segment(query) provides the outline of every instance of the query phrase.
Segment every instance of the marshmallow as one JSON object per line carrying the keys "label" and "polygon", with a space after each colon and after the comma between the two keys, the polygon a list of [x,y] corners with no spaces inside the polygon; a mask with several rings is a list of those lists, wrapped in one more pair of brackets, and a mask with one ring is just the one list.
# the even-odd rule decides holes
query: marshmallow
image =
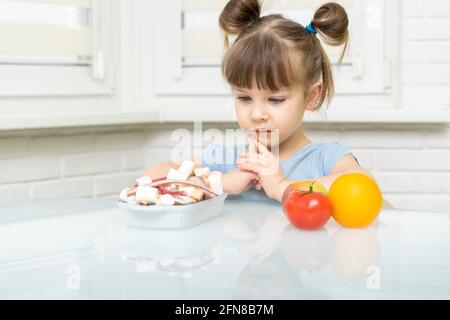
{"label": "marshmallow", "polygon": [[196,188],[195,187],[193,191],[190,195],[190,197],[196,200],[196,201],[200,201],[203,200],[204,195],[204,191],[200,189]]}
{"label": "marshmallow", "polygon": [[133,195],[134,196],[129,196],[127,200],[128,205],[129,204],[133,204],[134,205],[138,204],[138,202],[135,196]]}
{"label": "marshmallow", "polygon": [[192,187],[182,187],[178,190],[186,192],[186,195],[191,198],[197,201],[201,201],[202,200],[204,195],[204,191],[198,188]]}
{"label": "marshmallow", "polygon": [[181,180],[187,180],[192,174],[194,170],[195,164],[194,162],[189,160],[184,160],[178,170],[179,176],[177,177]]}
{"label": "marshmallow", "polygon": [[131,188],[129,188],[127,192],[127,195],[128,197],[133,196],[136,194],[137,188],[135,187]]}
{"label": "marshmallow", "polygon": [[207,167],[203,167],[205,168],[198,168],[194,170],[195,177],[196,176],[205,176],[209,175],[210,171],[211,170]]}
{"label": "marshmallow", "polygon": [[223,193],[222,176],[221,172],[213,172],[207,179],[207,181],[211,190],[217,195],[222,195]]}
{"label": "marshmallow", "polygon": [[171,168],[168,173],[167,176],[167,180],[178,180],[179,178],[179,173],[177,169]]}
{"label": "marshmallow", "polygon": [[138,204],[138,202],[135,196],[134,195],[130,195],[130,190],[133,190],[129,188],[126,188],[122,190],[119,196],[120,200],[126,203],[131,204]]}
{"label": "marshmallow", "polygon": [[153,203],[157,203],[157,197],[160,191],[156,188],[145,186],[140,186],[137,188],[136,197],[137,201],[145,201]]}
{"label": "marshmallow", "polygon": [[206,181],[206,177],[204,176],[201,177],[193,176],[189,178],[188,181],[192,182],[205,187],[209,187]]}
{"label": "marshmallow", "polygon": [[188,196],[177,196],[175,197],[174,198],[176,203],[184,205],[187,204],[191,204],[196,202],[197,201]]}
{"label": "marshmallow", "polygon": [[195,187],[181,187],[177,190],[185,192],[187,196],[191,196],[192,192],[193,194],[194,188]]}
{"label": "marshmallow", "polygon": [[166,194],[162,195],[158,198],[157,203],[158,205],[171,206],[175,204],[175,200],[173,196],[169,194]]}
{"label": "marshmallow", "polygon": [[121,191],[119,196],[120,200],[124,202],[128,202],[128,192],[130,188],[126,188]]}
{"label": "marshmallow", "polygon": [[137,186],[142,186],[147,185],[152,183],[152,179],[148,176],[144,176],[136,180],[136,183],[139,185]]}

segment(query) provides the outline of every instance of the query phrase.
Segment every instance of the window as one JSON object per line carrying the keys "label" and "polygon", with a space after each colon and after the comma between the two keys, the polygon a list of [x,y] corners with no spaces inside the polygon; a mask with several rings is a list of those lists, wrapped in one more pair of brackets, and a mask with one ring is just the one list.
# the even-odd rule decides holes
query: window
{"label": "window", "polygon": [[114,92],[114,88],[111,49],[111,36],[106,33],[111,23],[111,12],[109,0],[0,0],[0,75],[0,98],[24,97],[91,96],[109,95]]}
{"label": "window", "polygon": [[[155,36],[154,41],[155,95],[229,95],[229,88],[223,81],[220,71],[221,57],[223,53],[223,37],[219,30],[218,21],[219,14],[228,1],[222,0],[176,0],[172,1],[159,1],[154,4]],[[347,10],[350,20],[351,44],[343,65],[335,69],[336,95],[373,94],[386,94],[389,89],[385,48],[385,33],[386,27],[384,11],[387,0],[347,0],[339,1]],[[275,12],[280,13],[304,25],[308,24],[312,18],[315,10],[326,1],[318,0],[265,0],[263,8],[263,16]],[[331,59],[336,62],[340,50],[335,48],[327,48]]]}

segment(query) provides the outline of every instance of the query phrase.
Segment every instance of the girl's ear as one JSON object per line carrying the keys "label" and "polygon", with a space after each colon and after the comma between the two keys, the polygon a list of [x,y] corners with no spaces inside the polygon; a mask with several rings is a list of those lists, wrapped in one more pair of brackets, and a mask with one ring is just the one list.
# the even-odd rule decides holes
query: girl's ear
{"label": "girl's ear", "polygon": [[305,109],[309,111],[315,111],[317,108],[317,103],[320,101],[321,95],[323,88],[323,83],[320,81],[311,86],[306,96],[305,105]]}

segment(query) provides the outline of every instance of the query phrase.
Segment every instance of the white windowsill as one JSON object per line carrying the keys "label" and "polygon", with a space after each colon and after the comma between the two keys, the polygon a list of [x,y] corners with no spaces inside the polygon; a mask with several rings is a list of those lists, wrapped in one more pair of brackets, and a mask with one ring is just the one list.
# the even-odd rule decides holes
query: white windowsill
{"label": "white windowsill", "polygon": [[154,111],[149,111],[141,112],[137,111],[135,112],[110,112],[62,114],[58,115],[15,115],[11,116],[7,115],[0,115],[0,131],[14,130],[42,129],[47,128],[59,128],[76,127],[97,126],[122,125],[140,123],[157,123],[159,120],[158,113]]}
{"label": "white windowsill", "polygon": [[[48,115],[0,115],[0,131],[17,130],[75,127],[98,126],[119,125],[153,123],[185,123],[197,121],[210,122],[235,122],[234,114],[230,112],[210,112],[198,114],[190,112],[132,111],[134,112],[112,112]],[[442,109],[428,109],[424,110],[383,110],[358,112],[356,111],[341,110],[336,112],[328,112],[327,119],[320,113],[308,114],[305,118],[305,123],[324,123],[347,124],[357,123],[380,124],[446,124],[450,123],[450,110]]]}
{"label": "white windowsill", "polygon": [[392,124],[445,124],[450,123],[450,109],[437,109],[430,108],[426,109],[395,109],[362,111],[342,110],[327,113],[327,119],[318,113],[305,115],[306,122],[315,123],[321,123],[325,122],[336,123],[351,123]]}
{"label": "white windowsill", "polygon": [[[450,123],[450,110],[444,109],[438,109],[428,108],[430,109],[418,110],[393,109],[383,110],[365,111],[343,110],[327,112],[326,118],[323,113],[306,113],[304,123],[326,123],[347,124],[357,123],[380,124],[445,124]],[[165,111],[159,114],[161,122],[191,122],[195,121],[214,122],[235,122],[236,118],[233,112],[219,112],[215,111],[207,112],[202,111],[201,114]]]}

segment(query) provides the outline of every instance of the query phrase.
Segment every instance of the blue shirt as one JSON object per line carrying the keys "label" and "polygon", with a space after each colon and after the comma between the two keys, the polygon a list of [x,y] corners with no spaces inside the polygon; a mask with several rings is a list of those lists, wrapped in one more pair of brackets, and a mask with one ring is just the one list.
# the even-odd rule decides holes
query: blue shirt
{"label": "blue shirt", "polygon": [[[352,153],[347,146],[339,142],[333,142],[329,143],[311,143],[300,150],[289,159],[280,160],[280,165],[288,181],[304,180],[331,175],[333,169],[337,162],[345,156]],[[225,173],[232,171],[238,167],[236,161],[240,152],[245,152],[245,146],[240,146],[234,145],[230,146],[216,145],[212,144],[205,148],[202,153],[202,167],[209,167],[211,171],[218,171]],[[268,199],[263,190],[257,191],[253,186],[252,188],[238,196],[253,200],[266,200]]]}

